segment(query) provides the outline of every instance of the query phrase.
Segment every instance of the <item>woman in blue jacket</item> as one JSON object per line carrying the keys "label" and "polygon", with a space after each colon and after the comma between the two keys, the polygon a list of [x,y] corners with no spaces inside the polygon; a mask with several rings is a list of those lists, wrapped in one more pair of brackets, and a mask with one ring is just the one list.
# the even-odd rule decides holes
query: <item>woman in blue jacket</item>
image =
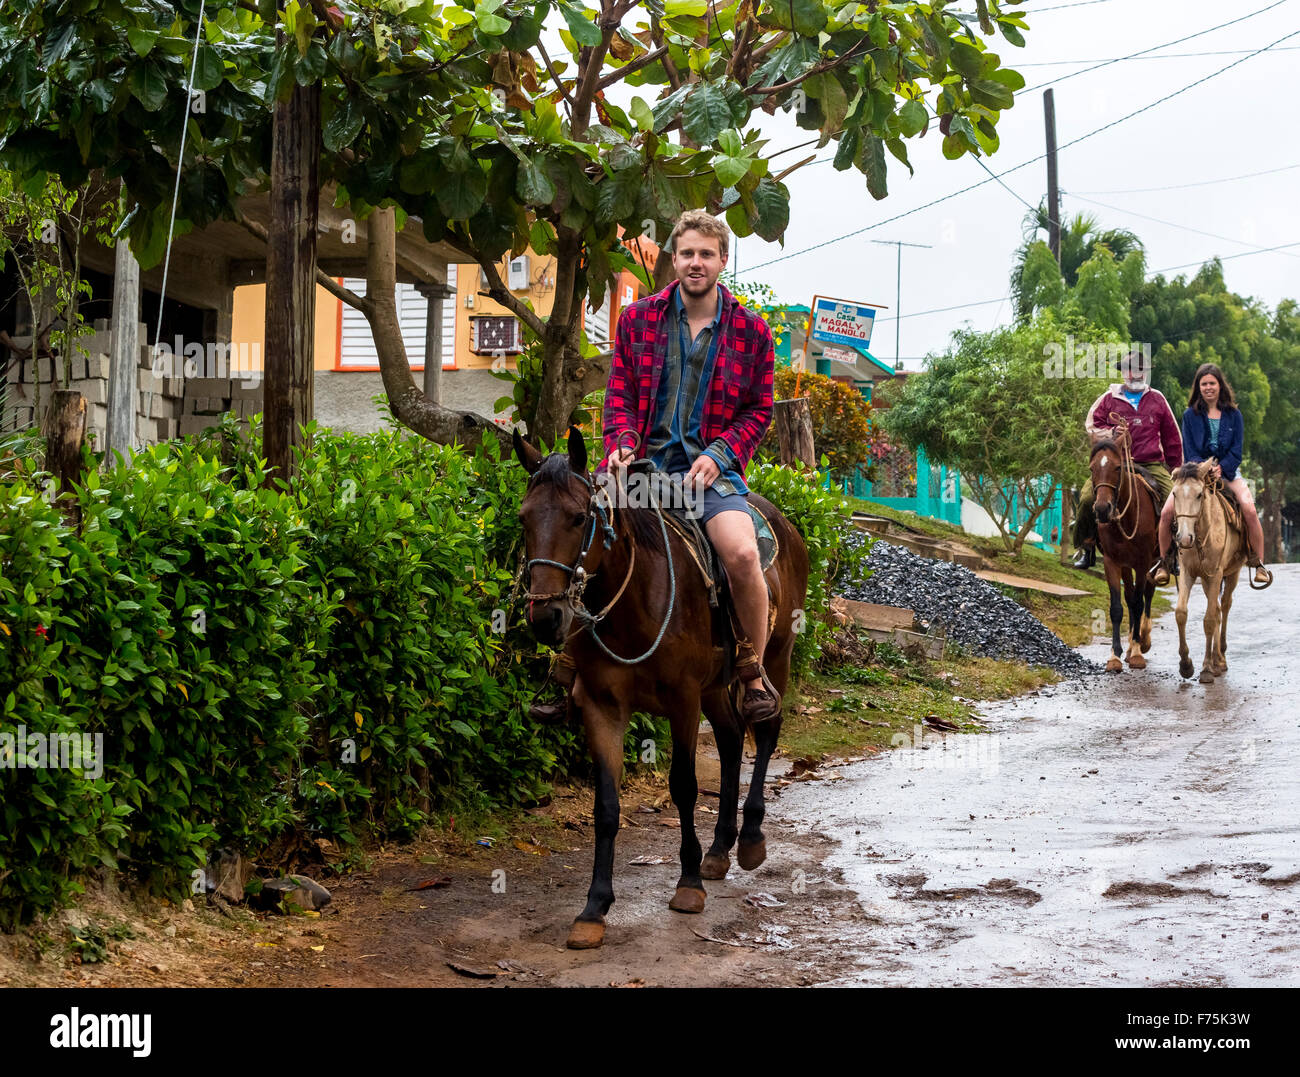
{"label": "woman in blue jacket", "polygon": [[[1264,543],[1262,529],[1251,493],[1238,470],[1242,458],[1244,425],[1241,413],[1236,406],[1231,388],[1216,363],[1202,363],[1196,372],[1188,406],[1182,419],[1182,439],[1185,462],[1215,461],[1212,471],[1236,497],[1245,519],[1249,551],[1247,564],[1255,568],[1256,585],[1267,586],[1272,580],[1272,575],[1263,565]],[[1159,522],[1159,540],[1162,557],[1155,575],[1156,584],[1167,583],[1173,564],[1172,541],[1173,499],[1171,494],[1165,502]]]}

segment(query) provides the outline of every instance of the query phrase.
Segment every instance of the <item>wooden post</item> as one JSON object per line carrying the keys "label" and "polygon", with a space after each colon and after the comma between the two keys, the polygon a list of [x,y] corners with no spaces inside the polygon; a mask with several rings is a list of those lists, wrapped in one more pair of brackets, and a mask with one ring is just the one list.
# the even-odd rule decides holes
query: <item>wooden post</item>
{"label": "wooden post", "polygon": [[129,461],[134,443],[139,357],[140,268],[131,251],[128,239],[124,237],[116,243],[107,406],[105,467],[114,467],[113,452],[120,453],[123,461]]}
{"label": "wooden post", "polygon": [[1062,482],[1061,487],[1062,495],[1061,527],[1059,551],[1059,558],[1060,564],[1065,565],[1070,563],[1069,549],[1072,520],[1072,510],[1071,489],[1068,483]]}
{"label": "wooden post", "polygon": [[[314,339],[314,313],[318,212],[318,170],[321,134],[319,85],[294,86],[289,100],[274,105],[267,270],[263,448],[269,467],[268,482],[293,476],[295,447],[302,442],[301,426],[313,417]],[[283,46],[283,31],[277,37]]]}
{"label": "wooden post", "polygon": [[781,465],[791,467],[802,466],[810,470],[816,470],[817,462],[815,451],[810,406],[807,396],[774,401],[773,418],[779,442]]}

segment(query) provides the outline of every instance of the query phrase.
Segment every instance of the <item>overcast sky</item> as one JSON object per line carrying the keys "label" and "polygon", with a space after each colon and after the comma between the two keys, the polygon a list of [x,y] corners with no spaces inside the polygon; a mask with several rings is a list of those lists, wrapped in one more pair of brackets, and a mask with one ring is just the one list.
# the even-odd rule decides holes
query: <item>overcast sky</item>
{"label": "overcast sky", "polygon": [[[1105,226],[1130,228],[1146,243],[1148,273],[1300,240],[1300,167],[1221,183],[1155,191],[1137,190],[1223,179],[1300,164],[1292,87],[1300,58],[1300,0],[1213,0],[1043,0],[1027,4],[1026,48],[1017,50],[999,36],[994,51],[1027,82],[999,123],[1000,150],[984,161],[997,174],[1044,153],[1043,86],[1055,85],[1057,140],[1060,147],[1237,61],[1237,67],[1059,153],[1063,218],[1080,211],[1096,212]],[[859,171],[835,172],[829,162],[806,165],[787,179],[793,205],[784,247],[751,236],[736,245],[740,279],[766,281],[782,302],[809,303],[814,293],[886,305],[877,320],[871,352],[884,361],[894,360],[896,249],[871,243],[875,239],[931,244],[932,250],[903,248],[901,346],[905,369],[918,369],[923,355],[944,349],[950,332],[966,323],[982,331],[1009,322],[1008,276],[1026,208],[1046,196],[1046,164],[1041,160],[976,189],[890,223],[880,223],[989,177],[974,158],[943,159],[936,124],[924,139],[908,141],[915,177],[889,156],[889,197],[873,201]],[[1253,253],[1224,262],[1227,287],[1273,306],[1284,296],[1300,297],[1299,244],[1285,252]],[[775,151],[808,138],[787,117],[758,114]],[[1172,42],[1234,19],[1236,23],[1145,56],[1067,78],[1091,64]],[[863,233],[802,254],[806,248],[876,225]],[[1256,57],[1246,55],[1289,34],[1297,35]],[[814,151],[814,147],[778,159],[782,167]],[[929,315],[923,311],[976,303],[983,304]],[[1228,51],[1229,55],[1167,55]],[[1195,266],[1164,275],[1194,274]]]}

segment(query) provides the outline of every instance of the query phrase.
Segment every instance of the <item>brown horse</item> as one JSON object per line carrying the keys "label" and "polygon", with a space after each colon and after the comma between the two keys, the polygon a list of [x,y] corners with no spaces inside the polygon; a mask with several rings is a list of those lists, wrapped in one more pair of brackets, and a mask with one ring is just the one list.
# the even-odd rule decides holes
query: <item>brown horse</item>
{"label": "brown horse", "polygon": [[1105,667],[1108,673],[1122,672],[1120,633],[1123,615],[1120,593],[1121,582],[1129,613],[1130,639],[1126,660],[1133,670],[1147,667],[1144,655],[1151,646],[1150,608],[1155,587],[1147,572],[1158,556],[1157,521],[1159,516],[1148,481],[1129,455],[1127,439],[1122,433],[1118,441],[1106,439],[1093,444],[1090,466],[1093,487],[1096,492],[1094,507],[1109,592],[1112,633],[1112,654]]}
{"label": "brown horse", "polygon": [[[781,725],[781,716],[751,726],[757,755],[738,833],[736,823],[745,724],[728,689],[733,658],[683,539],[650,507],[611,507],[588,473],[583,436],[571,429],[567,453],[545,457],[515,434],[515,453],[531,477],[521,507],[530,577],[528,621],[539,641],[558,647],[569,641],[577,672],[569,703],[571,718],[580,715],[595,768],[595,862],[586,904],[571,928],[567,946],[580,950],[602,944],[606,914],[614,899],[612,877],[625,733],[634,710],[668,718],[671,734],[670,794],[681,818],[680,876],[669,908],[689,914],[704,910],[704,879],[723,879],[730,866],[730,850],[739,835],[738,862],[744,870],[755,870],[765,859],[763,783]],[[801,627],[809,567],[804,541],[787,519],[764,499],[751,493],[749,498],[768,518],[779,544],[779,555],[766,573],[774,614],[763,660],[770,679],[784,697],[795,635]],[[703,859],[693,823],[697,790],[695,756],[701,710],[713,728],[721,761],[720,805],[713,843]]]}
{"label": "brown horse", "polygon": [[1240,509],[1210,473],[1213,461],[1184,464],[1174,475],[1173,497],[1176,517],[1175,534],[1179,555],[1178,600],[1176,612],[1180,643],[1180,675],[1190,679],[1194,668],[1185,637],[1191,588],[1199,577],[1208,601],[1203,622],[1207,647],[1198,681],[1208,685],[1227,672],[1227,621],[1239,575],[1248,552],[1240,521]]}

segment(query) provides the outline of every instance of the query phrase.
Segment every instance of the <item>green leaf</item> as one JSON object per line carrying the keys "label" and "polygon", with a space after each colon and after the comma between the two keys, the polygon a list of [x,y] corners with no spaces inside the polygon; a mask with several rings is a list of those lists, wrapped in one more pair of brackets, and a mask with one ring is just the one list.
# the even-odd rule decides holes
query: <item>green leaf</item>
{"label": "green leaf", "polygon": [[752,195],[752,200],[757,216],[753,226],[754,232],[764,239],[770,241],[776,241],[782,237],[789,222],[789,194],[784,185],[777,182],[770,177],[765,176],[759,181]]}
{"label": "green leaf", "polygon": [[924,128],[927,121],[927,111],[923,103],[918,100],[909,100],[899,109],[899,116],[901,127],[901,133],[906,137],[913,137]]}
{"label": "green leaf", "polygon": [[1024,47],[1025,41],[1023,37],[1017,28],[1004,22],[999,22],[999,28],[1006,40],[1019,47]]}
{"label": "green leaf", "polygon": [[968,84],[972,99],[977,103],[993,109],[1000,110],[1012,108],[1014,102],[1012,91],[1006,86],[998,82],[987,79],[973,79]]}
{"label": "green leaf", "polygon": [[843,132],[839,139],[833,161],[833,167],[838,171],[843,171],[853,166],[855,162],[860,144],[861,133],[859,129],[853,128]]}
{"label": "green leaf", "polygon": [[964,41],[954,41],[949,58],[951,66],[967,79],[977,78],[980,74],[984,55],[972,45]]}
{"label": "green leaf", "polygon": [[714,171],[722,187],[726,188],[735,186],[749,171],[752,163],[752,159],[745,157],[724,156],[715,157],[713,163]]}
{"label": "green leaf", "polygon": [[908,159],[906,147],[902,140],[898,138],[890,138],[885,140],[886,147],[892,155],[907,167],[910,175],[915,173]]}
{"label": "green leaf", "polygon": [[439,208],[448,219],[463,220],[473,216],[482,206],[487,190],[487,178],[483,170],[474,164],[467,172],[449,174],[445,181],[439,185],[436,194]]}
{"label": "green leaf", "polygon": [[548,205],[556,198],[556,189],[553,183],[537,164],[532,161],[528,161],[519,168],[516,184],[518,195],[523,201],[532,205]]}
{"label": "green leaf", "polygon": [[634,97],[631,104],[629,111],[632,118],[640,130],[647,131],[653,130],[654,120],[653,112],[649,105],[639,97]]}
{"label": "green leaf", "polygon": [[879,200],[887,197],[886,166],[884,151],[884,145],[881,139],[874,135],[869,135],[864,146],[862,169],[866,176],[868,189],[873,198]]}
{"label": "green leaf", "polygon": [[603,38],[600,28],[592,21],[584,16],[583,11],[574,8],[567,4],[562,3],[560,9],[571,33],[578,44],[584,46],[594,46],[599,44]]}
{"label": "green leaf", "polygon": [[132,94],[147,111],[156,112],[161,108],[167,97],[167,84],[157,64],[149,62],[131,68],[127,81]]}
{"label": "green leaf", "polygon": [[682,116],[684,134],[702,146],[714,142],[722,131],[732,126],[733,118],[730,104],[722,88],[712,83],[696,84],[685,99]]}
{"label": "green leaf", "polygon": [[143,59],[147,56],[160,36],[160,31],[156,30],[137,27],[127,29],[128,42],[137,56]]}
{"label": "green leaf", "polygon": [[208,91],[214,89],[221,84],[224,78],[224,65],[217,51],[209,45],[205,44],[200,46],[195,66],[194,88],[199,90]]}
{"label": "green leaf", "polygon": [[356,99],[349,97],[338,106],[323,131],[323,142],[326,149],[333,153],[352,143],[361,132],[364,122],[364,117],[360,103]]}
{"label": "green leaf", "polygon": [[793,29],[797,34],[807,37],[814,37],[826,27],[828,20],[824,5],[820,0],[771,0],[770,6],[764,9],[764,21],[786,29]]}
{"label": "green leaf", "polygon": [[703,17],[707,11],[707,0],[665,0],[664,7],[664,13],[666,18],[675,18],[681,16],[688,16]]}
{"label": "green leaf", "polygon": [[475,10],[475,19],[480,30],[491,36],[498,36],[509,30],[511,25],[508,19],[484,10],[482,6]]}

